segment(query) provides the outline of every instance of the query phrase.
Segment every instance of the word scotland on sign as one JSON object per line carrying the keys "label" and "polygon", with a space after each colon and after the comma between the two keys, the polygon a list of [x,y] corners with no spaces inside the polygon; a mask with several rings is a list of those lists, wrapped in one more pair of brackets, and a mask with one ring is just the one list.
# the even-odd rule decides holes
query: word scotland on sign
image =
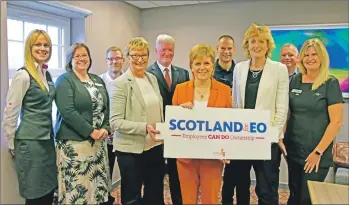
{"label": "word scotland on sign", "polygon": [[161,133],[156,137],[164,140],[164,157],[169,158],[215,159],[243,159],[266,160],[271,159],[271,142],[278,142],[278,133],[277,128],[271,126],[270,115],[269,111],[263,110],[242,109],[222,108],[200,108],[186,109],[179,106],[166,106],[166,121],[163,123],[157,123],[156,127]]}

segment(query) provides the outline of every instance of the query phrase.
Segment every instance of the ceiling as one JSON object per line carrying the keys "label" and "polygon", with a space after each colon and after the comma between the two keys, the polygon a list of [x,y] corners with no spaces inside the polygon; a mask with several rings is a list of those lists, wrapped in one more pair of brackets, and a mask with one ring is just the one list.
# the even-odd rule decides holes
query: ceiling
{"label": "ceiling", "polygon": [[141,9],[152,8],[170,6],[176,6],[180,5],[197,4],[208,3],[217,2],[221,2],[219,1],[124,1],[135,6]]}

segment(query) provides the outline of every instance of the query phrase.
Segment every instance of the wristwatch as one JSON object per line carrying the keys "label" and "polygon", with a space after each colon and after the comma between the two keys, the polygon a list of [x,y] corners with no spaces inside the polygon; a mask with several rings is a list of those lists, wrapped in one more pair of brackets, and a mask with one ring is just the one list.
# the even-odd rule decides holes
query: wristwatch
{"label": "wristwatch", "polygon": [[318,156],[322,156],[324,154],[320,152],[316,150],[315,149],[315,154],[320,155]]}

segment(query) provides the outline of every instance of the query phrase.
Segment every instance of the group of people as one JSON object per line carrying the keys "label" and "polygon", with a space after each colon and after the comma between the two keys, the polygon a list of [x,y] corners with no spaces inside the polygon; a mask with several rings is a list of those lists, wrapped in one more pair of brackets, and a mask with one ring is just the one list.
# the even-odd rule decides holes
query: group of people
{"label": "group of people", "polygon": [[[156,40],[155,52],[157,60],[149,66],[149,43],[142,37],[133,38],[128,42],[124,54],[119,47],[110,47],[106,53],[107,72],[99,76],[89,72],[92,62],[90,50],[84,43],[74,43],[69,49],[66,56],[66,72],[53,83],[47,64],[51,57],[52,45],[50,38],[45,31],[35,30],[30,33],[25,44],[25,65],[17,71],[8,92],[3,121],[5,135],[15,162],[21,196],[26,199],[26,204],[52,204],[54,191],[58,188],[58,204],[112,204],[114,199],[111,195],[111,176],[116,158],[121,176],[121,203],[125,205],[155,204],[164,205],[164,174],[168,172],[172,204],[197,204],[200,189],[202,204],[232,204],[235,189],[237,204],[250,204],[250,171],[253,166],[256,176],[256,192],[259,204],[278,205],[279,166],[283,154],[287,162],[290,193],[288,204],[311,204],[306,180],[324,181],[332,162],[332,144],[342,124],[343,99],[338,80],[329,74],[329,55],[320,39],[308,39],[299,52],[293,44],[286,44],[281,48],[280,63],[270,59],[275,43],[268,27],[251,24],[245,33],[242,48],[248,60],[236,63],[233,59],[236,49],[234,38],[228,35],[220,36],[216,48],[203,44],[198,44],[191,48],[189,55],[189,69],[184,69],[172,64],[175,48],[175,38],[165,34],[159,35]],[[163,141],[156,138],[156,123],[164,122],[165,105],[183,106],[183,108],[206,107],[269,110],[271,118],[271,125],[278,128],[279,142],[271,144],[272,160],[163,159]],[[57,106],[57,122],[52,126],[52,104],[54,100]],[[129,63],[129,67],[124,73],[123,66],[126,59]],[[221,190],[222,202],[217,200]],[[21,120],[17,128],[18,116]],[[192,74],[191,80],[188,71]]]}

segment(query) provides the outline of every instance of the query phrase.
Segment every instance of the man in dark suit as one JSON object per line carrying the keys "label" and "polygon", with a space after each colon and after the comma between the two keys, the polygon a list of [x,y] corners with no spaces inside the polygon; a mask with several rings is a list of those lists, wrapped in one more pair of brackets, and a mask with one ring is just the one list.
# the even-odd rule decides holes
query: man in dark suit
{"label": "man in dark suit", "polygon": [[[173,37],[165,34],[160,34],[157,38],[155,52],[156,52],[157,60],[151,65],[147,69],[147,71],[155,75],[157,79],[163,100],[164,112],[165,117],[165,105],[172,105],[172,98],[177,84],[185,82],[189,80],[189,72],[182,68],[175,66],[171,64],[174,56],[175,41]],[[167,161],[167,170],[169,177],[169,182],[172,201],[173,205],[182,205],[182,200],[180,186],[177,169],[176,159],[169,158]]]}

